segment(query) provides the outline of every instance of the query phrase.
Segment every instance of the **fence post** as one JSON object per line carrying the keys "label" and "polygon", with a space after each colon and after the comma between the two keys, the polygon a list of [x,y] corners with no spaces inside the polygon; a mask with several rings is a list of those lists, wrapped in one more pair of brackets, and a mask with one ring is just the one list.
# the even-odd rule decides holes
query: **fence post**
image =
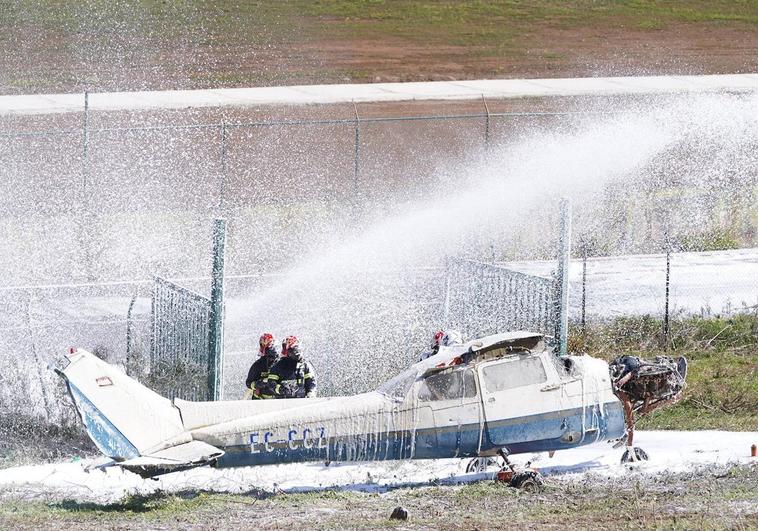
{"label": "fence post", "polygon": [[559,342],[558,354],[562,356],[567,354],[568,308],[569,285],[568,280],[570,253],[571,225],[571,207],[569,201],[565,198],[560,201],[560,229],[558,255],[557,285],[558,295],[557,299],[558,311],[556,338]]}
{"label": "fence post", "polygon": [[357,204],[359,178],[360,158],[360,130],[359,125],[360,121],[357,106],[353,100],[355,118],[354,143],[354,164],[353,187],[354,197]]}
{"label": "fence post", "polygon": [[665,302],[664,309],[663,334],[664,350],[668,350],[670,341],[670,321],[669,323],[670,315],[669,305],[670,293],[670,263],[671,247],[668,236],[667,234],[665,238],[666,254],[666,263],[665,286]]}
{"label": "fence post", "polygon": [[79,220],[79,235],[80,236],[87,276],[90,281],[96,280],[94,264],[95,257],[95,253],[92,240],[94,236],[93,226],[96,220],[92,214],[91,203],[88,190],[90,173],[89,146],[89,93],[85,89],[84,96],[84,116],[82,128],[82,163],[81,204],[82,214]]}
{"label": "fence post", "polygon": [[127,375],[132,376],[133,356],[131,345],[133,337],[133,321],[132,316],[133,308],[135,304],[137,296],[136,290],[132,297],[127,311],[126,334],[126,371]]}
{"label": "fence post", "polygon": [[208,383],[210,400],[220,400],[223,381],[224,349],[224,262],[226,231],[226,221],[222,219],[215,219],[213,229],[213,262],[211,296],[211,310],[209,332]]}
{"label": "fence post", "polygon": [[444,311],[443,320],[443,326],[447,328],[447,327],[451,326],[450,319],[450,303],[451,281],[451,261],[447,255],[444,262],[445,274],[445,289],[444,304],[443,313]]}
{"label": "fence post", "polygon": [[83,177],[82,190],[84,201],[87,201],[87,190],[89,167],[89,104],[88,91],[84,91],[84,112],[83,135]]}
{"label": "fence post", "polygon": [[482,95],[482,99],[485,109],[486,114],[485,117],[485,148],[489,148],[490,134],[490,113],[486,99],[483,93]]}
{"label": "fence post", "polygon": [[219,180],[219,194],[218,207],[219,215],[224,216],[225,200],[225,190],[227,174],[227,161],[226,138],[226,125],[224,120],[222,120],[220,128],[221,138],[221,150],[220,154],[221,168],[221,172]]}
{"label": "fence post", "polygon": [[582,289],[581,312],[581,322],[582,334],[586,339],[586,281],[587,259],[587,246],[583,241],[581,245],[582,257]]}
{"label": "fence post", "polygon": [[33,356],[42,392],[43,404],[45,411],[45,415],[48,421],[52,421],[52,412],[51,405],[53,402],[49,396],[48,385],[46,385],[44,369],[45,365],[39,355],[35,335],[34,328],[32,324],[32,293],[30,290],[25,300],[25,321],[27,336],[30,343],[30,349]]}
{"label": "fence post", "polygon": [[158,294],[158,286],[156,281],[156,277],[154,275],[153,279],[151,297],[151,323],[150,346],[150,371],[154,370],[157,358],[158,340],[157,336],[158,330],[157,300]]}

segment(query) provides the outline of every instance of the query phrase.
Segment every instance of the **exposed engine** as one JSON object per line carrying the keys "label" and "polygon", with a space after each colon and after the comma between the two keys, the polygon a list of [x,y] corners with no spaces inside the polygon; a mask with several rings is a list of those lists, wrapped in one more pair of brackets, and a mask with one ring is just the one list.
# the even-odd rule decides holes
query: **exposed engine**
{"label": "exposed engine", "polygon": [[624,394],[632,402],[634,412],[648,413],[660,405],[678,400],[685,386],[687,363],[685,357],[680,357],[676,360],[667,356],[657,356],[652,362],[635,356],[622,356],[613,360],[609,365],[611,379],[613,383],[613,391],[621,400],[625,400]]}
{"label": "exposed engine", "polygon": [[633,356],[624,355],[617,358],[609,363],[609,368],[613,392],[622,402],[625,415],[626,433],[620,444],[626,443],[627,449],[622,458],[622,462],[644,460],[648,457],[641,449],[633,447],[634,428],[638,418],[664,405],[674,403],[680,399],[684,389],[687,370],[687,359],[681,356],[675,360],[667,356],[658,356],[652,361]]}

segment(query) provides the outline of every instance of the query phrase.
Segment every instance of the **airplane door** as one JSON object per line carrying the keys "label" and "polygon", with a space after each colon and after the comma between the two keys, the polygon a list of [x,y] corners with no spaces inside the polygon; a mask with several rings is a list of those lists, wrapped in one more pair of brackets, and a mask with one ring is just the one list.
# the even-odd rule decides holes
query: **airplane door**
{"label": "airplane door", "polygon": [[422,380],[418,392],[419,407],[430,407],[433,415],[437,457],[455,457],[461,455],[474,455],[478,452],[481,432],[481,405],[476,386],[474,373],[471,369],[455,368],[430,375]]}
{"label": "airplane door", "polygon": [[552,367],[546,367],[540,356],[519,356],[486,363],[479,367],[480,382],[486,430],[491,442],[496,445],[503,446],[510,444],[554,438],[561,435],[561,419],[552,418],[555,412],[560,410],[560,385]]}

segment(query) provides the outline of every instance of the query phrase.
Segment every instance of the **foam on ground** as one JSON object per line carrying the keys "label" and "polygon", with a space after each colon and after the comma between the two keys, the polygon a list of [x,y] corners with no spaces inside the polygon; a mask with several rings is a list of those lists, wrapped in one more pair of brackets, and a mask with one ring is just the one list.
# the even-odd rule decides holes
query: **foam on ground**
{"label": "foam on ground", "polygon": [[[241,493],[255,490],[297,492],[330,488],[378,492],[398,487],[464,483],[489,479],[493,472],[471,474],[464,472],[469,459],[450,459],[427,461],[404,461],[361,463],[332,463],[328,467],[321,463],[290,464],[219,470],[207,467],[163,476],[155,480],[145,480],[134,474],[115,468],[86,471],[90,467],[104,460],[85,459],[78,461],[19,467],[0,470],[0,498],[7,497],[30,499],[70,499],[112,502],[130,494],[149,494],[157,491],[176,492],[191,490],[210,490],[218,492]],[[684,472],[706,466],[720,466],[758,462],[758,458],[750,458],[750,445],[758,443],[758,432],[687,431],[648,431],[636,433],[636,445],[641,447],[650,455],[650,460],[632,465],[620,465],[623,449],[613,449],[609,443],[602,442],[575,449],[557,452],[552,459],[545,453],[512,456],[514,462],[523,463],[529,460],[548,478],[564,481],[580,481],[591,478],[600,480],[634,474],[651,475]]]}

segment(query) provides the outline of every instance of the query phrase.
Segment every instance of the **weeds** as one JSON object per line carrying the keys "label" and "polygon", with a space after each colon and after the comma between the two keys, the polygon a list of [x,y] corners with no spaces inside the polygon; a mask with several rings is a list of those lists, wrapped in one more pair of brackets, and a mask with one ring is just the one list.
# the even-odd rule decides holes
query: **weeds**
{"label": "weeds", "polygon": [[54,424],[42,418],[17,413],[13,415],[0,415],[0,468],[26,463],[57,460],[78,456],[95,454],[96,449],[81,425],[74,423]]}
{"label": "weeds", "polygon": [[758,355],[758,310],[746,313],[740,313],[728,317],[674,316],[670,324],[669,348],[662,348],[666,343],[663,336],[663,320],[648,315],[616,318],[612,321],[588,326],[583,330],[577,327],[570,328],[569,351],[585,353],[609,359],[623,353],[634,353],[647,352],[651,354],[684,351],[695,352],[699,356],[728,352],[744,355]]}
{"label": "weeds", "polygon": [[756,521],[755,501],[758,469],[755,465],[731,465],[702,467],[688,472],[613,478],[586,477],[582,482],[548,478],[548,491],[538,496],[530,495],[491,481],[455,486],[414,489],[399,488],[384,495],[331,490],[294,494],[274,494],[262,492],[231,494],[191,491],[173,493],[132,494],[115,503],[102,504],[69,500],[51,503],[6,501],[0,503],[0,528],[34,528],[66,525],[86,528],[121,527],[135,529],[176,528],[221,528],[250,527],[250,521],[262,526],[276,522],[276,526],[315,529],[397,527],[399,523],[386,520],[393,507],[401,505],[409,511],[409,519],[402,527],[485,529],[513,527],[514,523],[531,528],[615,528],[632,527],[696,528],[751,527]]}

